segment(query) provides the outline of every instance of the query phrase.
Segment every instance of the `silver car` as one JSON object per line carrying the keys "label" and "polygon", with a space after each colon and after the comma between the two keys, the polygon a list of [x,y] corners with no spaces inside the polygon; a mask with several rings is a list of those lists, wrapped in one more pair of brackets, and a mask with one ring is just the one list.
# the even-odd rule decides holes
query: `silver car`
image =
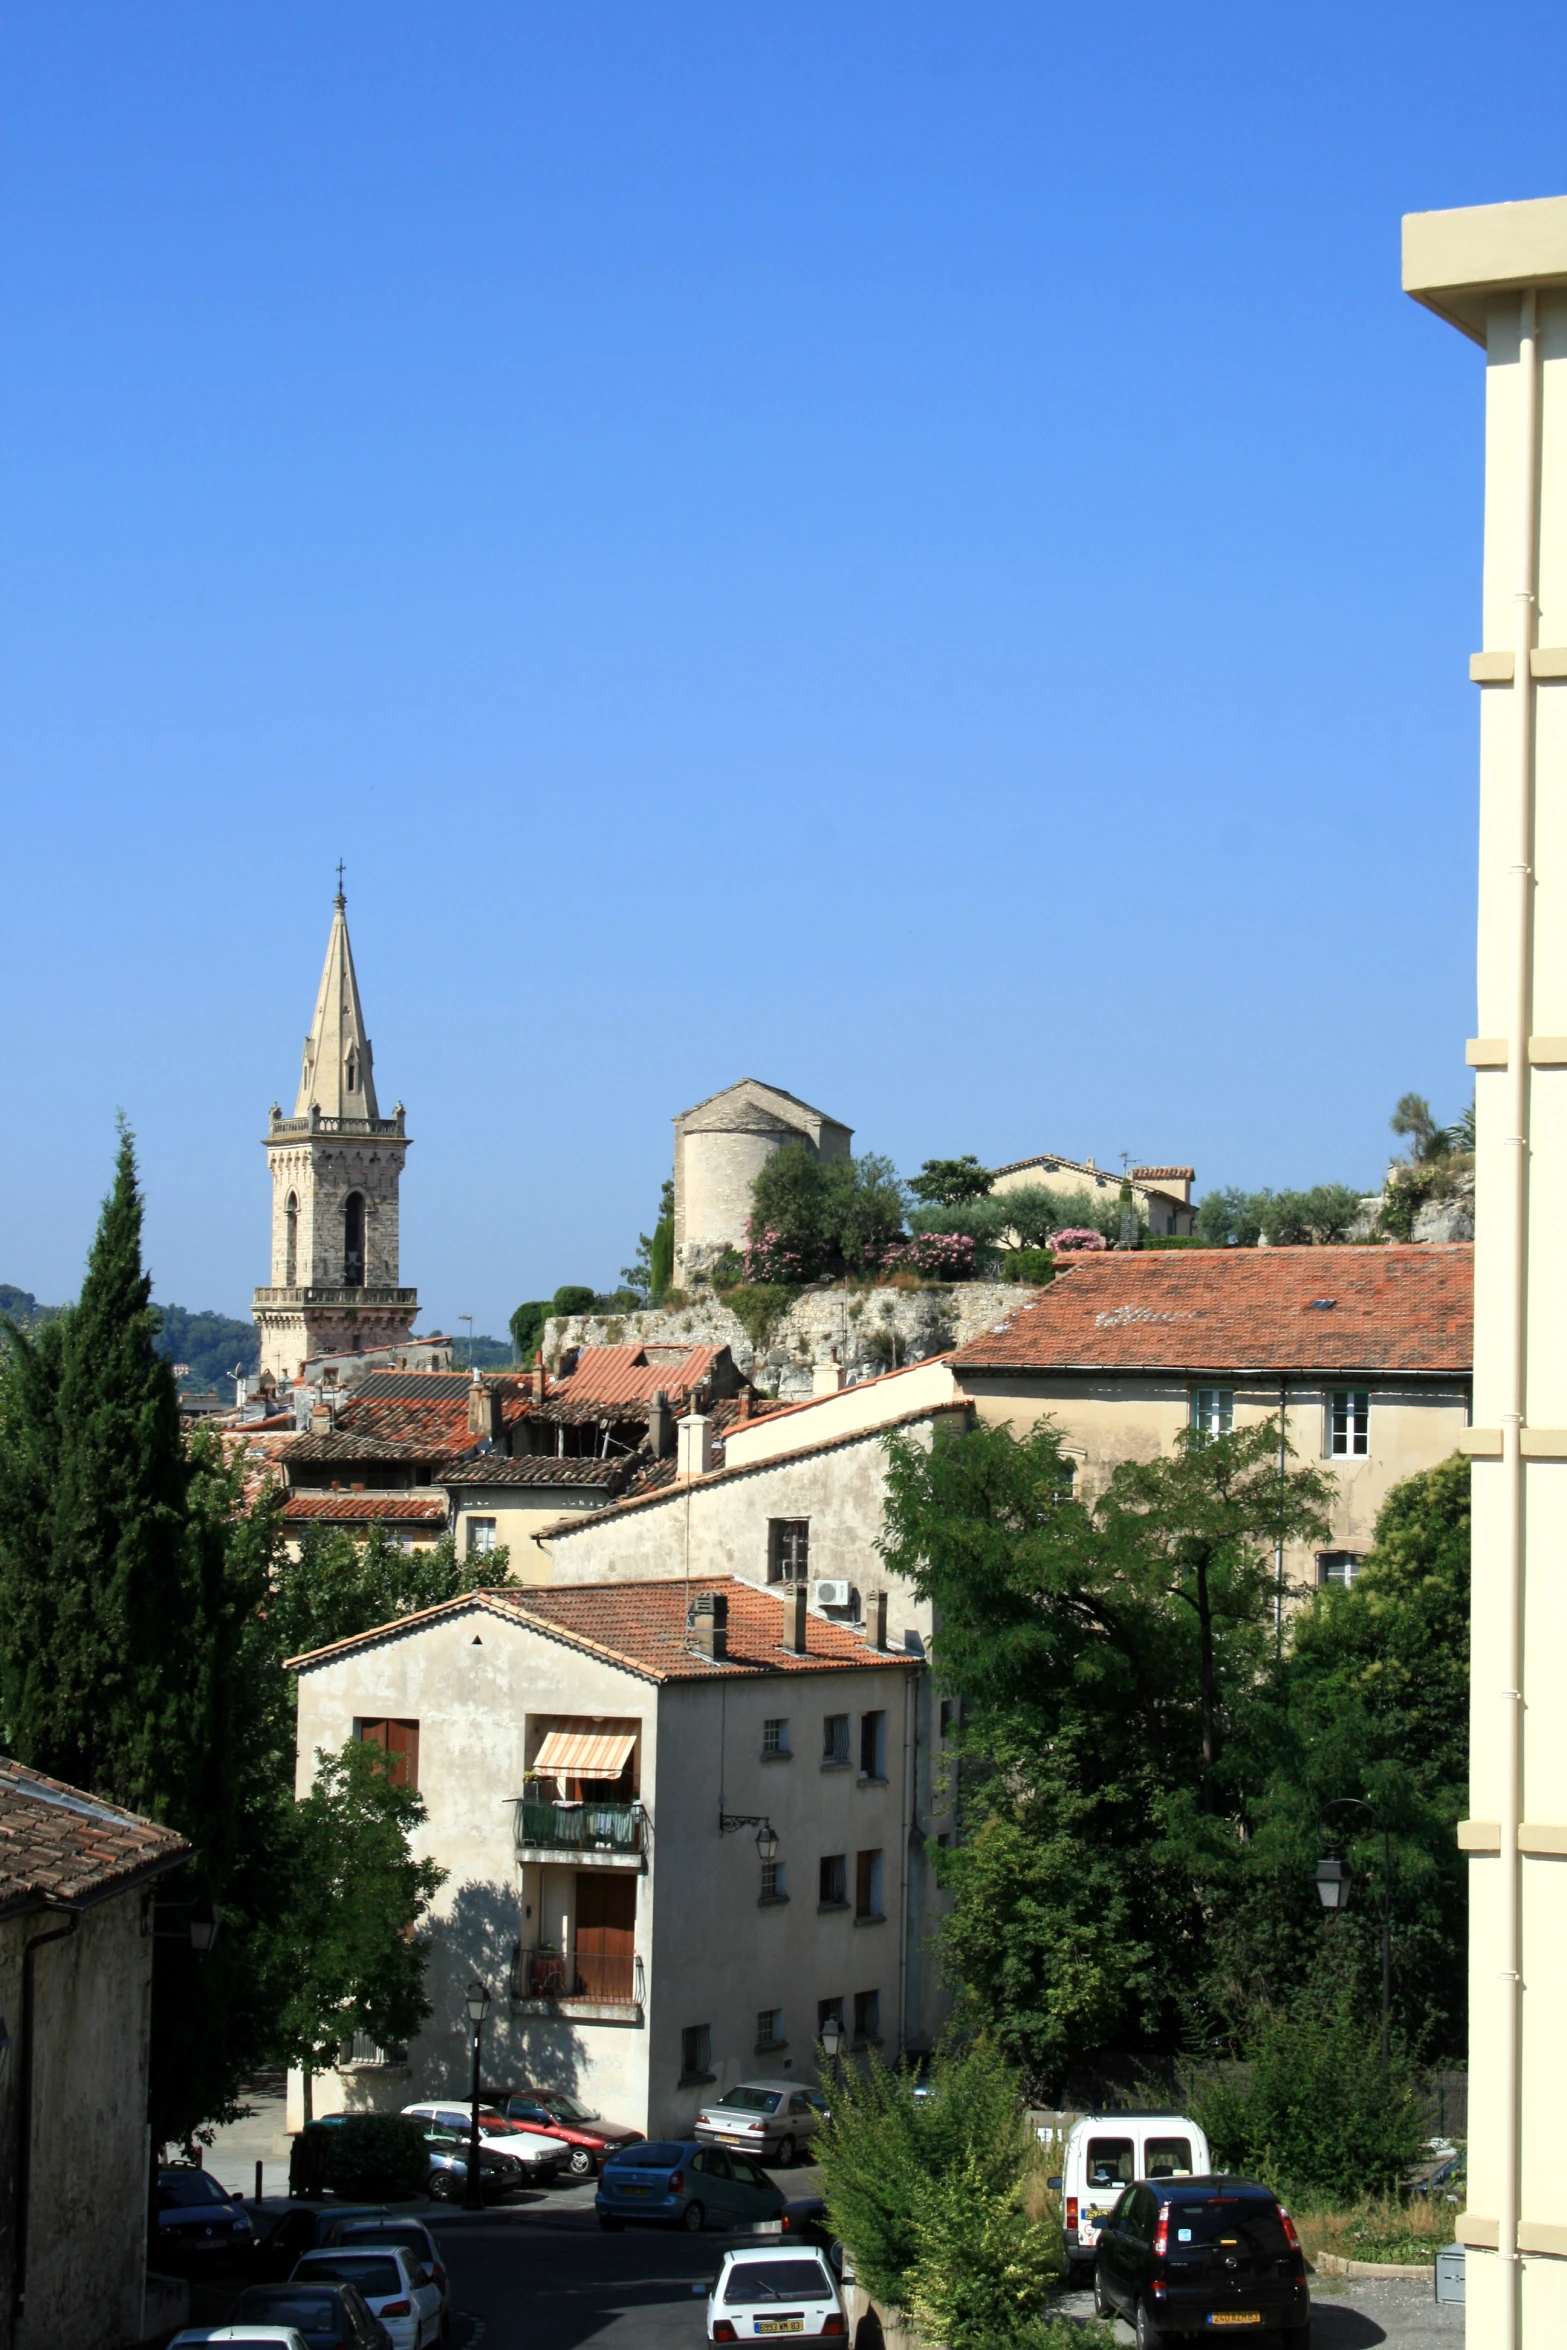
{"label": "silver car", "polygon": [[788,2167],[801,2149],[807,2147],[828,2114],[825,2101],[820,2095],[789,2082],[756,2081],[738,2084],[702,2108],[695,2125],[695,2136],[709,2142],[738,2147],[775,2166]]}

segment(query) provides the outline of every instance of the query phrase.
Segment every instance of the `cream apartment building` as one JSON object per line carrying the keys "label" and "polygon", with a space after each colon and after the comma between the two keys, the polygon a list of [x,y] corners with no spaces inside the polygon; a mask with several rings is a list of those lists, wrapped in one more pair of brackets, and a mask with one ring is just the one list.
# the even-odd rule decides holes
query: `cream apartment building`
{"label": "cream apartment building", "polygon": [[[316,1753],[365,1737],[392,1750],[428,1806],[418,1848],[449,1872],[435,1906],[428,1987],[435,2011],[407,2053],[364,2050],[314,2087],[315,2109],[395,2109],[419,2096],[458,2094],[467,2084],[465,1986],[478,1973],[495,1996],[483,2054],[486,2085],[567,2087],[615,2121],[658,2135],[687,2131],[702,2101],[749,2074],[815,2080],[815,2040],[828,2012],[840,2016],[851,2043],[895,2054],[929,2034],[931,1990],[924,1957],[925,1863],[915,1810],[923,1660],[807,1611],[803,1596],[707,1577],[483,1591],[298,1659],[298,1788],[309,1788]],[[769,1828],[778,1845],[765,1859],[757,1836]]]}
{"label": "cream apartment building", "polygon": [[1481,2350],[1541,2349],[1567,2340],[1567,2188],[1560,2161],[1560,2117],[1567,2092],[1567,1723],[1559,1687],[1567,1617],[1561,1561],[1567,1553],[1567,1357],[1561,1343],[1567,1262],[1567,885],[1559,857],[1567,814],[1567,197],[1409,216],[1404,223],[1404,288],[1485,353],[1485,511],[1479,626],[1469,674],[1480,689],[1478,1020],[1466,1057],[1477,1073],[1475,1397],[1471,1817],[1459,1834],[1471,1857],[1469,2207],[1457,2224],[1466,2247],[1467,2341]]}

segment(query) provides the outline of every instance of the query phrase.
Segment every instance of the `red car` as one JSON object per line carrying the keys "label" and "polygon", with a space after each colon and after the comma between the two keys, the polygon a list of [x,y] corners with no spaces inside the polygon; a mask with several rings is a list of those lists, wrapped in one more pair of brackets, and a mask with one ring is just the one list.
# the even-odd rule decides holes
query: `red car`
{"label": "red car", "polygon": [[607,2153],[615,2147],[643,2141],[644,2133],[608,2123],[568,2093],[530,2087],[521,2090],[491,2092],[483,2109],[564,2141],[571,2149],[567,2167],[571,2177],[585,2180],[600,2171]]}

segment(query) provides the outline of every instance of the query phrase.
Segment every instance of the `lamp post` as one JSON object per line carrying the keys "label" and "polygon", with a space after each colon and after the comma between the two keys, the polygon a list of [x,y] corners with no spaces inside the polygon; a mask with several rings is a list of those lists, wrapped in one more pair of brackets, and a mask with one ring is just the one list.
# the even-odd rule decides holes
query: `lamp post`
{"label": "lamp post", "polygon": [[471,2028],[471,2104],[469,2141],[464,2200],[464,2207],[473,2212],[483,2208],[480,2156],[481,2034],[492,1996],[483,1982],[475,1977],[467,1988],[466,2008]]}
{"label": "lamp post", "polygon": [[[1382,1835],[1384,1851],[1381,1910],[1382,1977],[1381,2058],[1384,2075],[1390,2070],[1391,1955],[1391,1854],[1389,1825],[1375,1805],[1363,1799],[1345,1797],[1323,1806],[1318,1816],[1319,1828],[1327,1823],[1329,1814],[1346,1808],[1365,1813]],[[1316,1864],[1315,1878],[1318,1895],[1325,1911],[1332,1916],[1348,1908],[1354,1881],[1354,1871],[1338,1847],[1332,1844]]]}
{"label": "lamp post", "polygon": [[820,2039],[824,2054],[831,2068],[835,2086],[841,2082],[839,2060],[843,2037],[843,2026],[840,2018],[831,2014],[823,2021],[820,2032]]}
{"label": "lamp post", "polygon": [[756,1827],[757,1833],[755,1841],[759,1857],[764,1864],[774,1862],[779,1848],[779,1838],[769,1818],[759,1815],[744,1815],[732,1814],[720,1809],[719,1830],[721,1835],[735,1832],[746,1827]]}

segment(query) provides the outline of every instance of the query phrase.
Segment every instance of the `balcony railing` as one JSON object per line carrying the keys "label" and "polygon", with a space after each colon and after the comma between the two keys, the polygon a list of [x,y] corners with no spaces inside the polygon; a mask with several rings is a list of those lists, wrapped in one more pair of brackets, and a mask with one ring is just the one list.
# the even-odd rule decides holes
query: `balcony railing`
{"label": "balcony railing", "polygon": [[631,2007],[644,2003],[643,1961],[639,1955],[574,1952],[567,1954],[530,1948],[518,1950],[514,1964],[514,1996],[524,2000],[584,2000]]}
{"label": "balcony railing", "polygon": [[515,1839],[518,1848],[544,1848],[564,1854],[598,1852],[640,1854],[644,1848],[645,1817],[640,1803],[594,1803],[557,1804],[524,1798],[516,1800]]}

